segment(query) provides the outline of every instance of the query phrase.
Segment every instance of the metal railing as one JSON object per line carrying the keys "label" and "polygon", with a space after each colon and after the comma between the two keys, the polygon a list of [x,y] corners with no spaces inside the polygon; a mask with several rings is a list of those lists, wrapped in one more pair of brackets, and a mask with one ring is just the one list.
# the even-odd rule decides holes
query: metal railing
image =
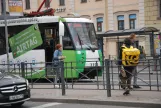
{"label": "metal railing", "polygon": [[[161,59],[148,59],[144,60],[140,61],[140,62],[136,67],[133,72],[134,73],[130,73],[133,78],[134,78],[133,80],[137,79],[137,83],[136,85],[143,87],[140,89],[134,89],[132,90],[154,91],[152,90],[156,91],[160,91],[161,87],[161,72],[160,68],[161,66],[160,62],[161,64]],[[120,80],[120,78],[118,76],[120,73],[120,69],[121,65],[116,64],[116,61],[112,60],[110,60],[111,64],[110,62],[110,68],[111,84],[111,89],[114,90],[120,90],[121,88],[119,84]],[[153,69],[154,66],[159,69]],[[135,85],[132,81],[132,86]],[[156,64],[154,63],[159,62],[159,64]],[[115,78],[116,80],[114,80]],[[117,76],[117,79],[116,78]]]}
{"label": "metal railing", "polygon": [[[10,65],[10,70],[9,74],[17,74],[25,78],[29,79],[31,89],[61,89],[62,91],[62,95],[65,95],[65,91],[66,89],[85,90],[107,90],[107,96],[111,96],[111,90],[118,90],[122,89],[120,86],[120,80],[119,76],[120,72],[120,65],[117,64],[117,60],[113,60],[107,59],[104,61],[99,62],[97,61],[86,61],[86,63],[94,63],[94,65],[89,66],[87,71],[86,72],[82,72],[84,68],[81,68],[85,66],[84,65],[76,66],[77,62],[61,62],[59,66],[56,67],[52,66],[52,63],[28,63],[14,64]],[[141,89],[135,89],[133,90],[148,91],[160,91],[161,89],[161,69],[160,71],[161,63],[161,59],[145,59],[147,60],[140,61],[135,72],[130,74],[137,79],[138,79],[137,84],[138,85],[142,87]],[[0,70],[6,70],[7,68],[7,64],[0,64]],[[155,70],[151,68],[155,65],[158,69]],[[93,78],[91,78],[91,74],[92,75],[96,76]],[[78,73],[78,78],[74,76]],[[137,76],[134,75],[137,73]],[[42,79],[46,81],[42,81],[42,80]],[[154,64],[157,63],[159,64]]]}

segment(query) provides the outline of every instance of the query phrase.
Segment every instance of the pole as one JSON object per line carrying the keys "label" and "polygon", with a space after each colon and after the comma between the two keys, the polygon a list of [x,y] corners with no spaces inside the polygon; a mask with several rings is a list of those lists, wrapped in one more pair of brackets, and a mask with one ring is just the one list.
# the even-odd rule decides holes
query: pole
{"label": "pole", "polygon": [[105,63],[106,73],[106,85],[107,93],[107,97],[111,97],[111,90],[110,77],[110,65],[109,67],[110,63],[110,60],[109,59],[105,59]]}
{"label": "pole", "polygon": [[61,64],[60,69],[61,67],[61,80],[62,92],[62,96],[64,96],[66,94],[65,89],[65,85],[64,72],[64,62],[62,61],[59,63]]}
{"label": "pole", "polygon": [[45,4],[46,0],[44,0],[41,4],[37,11],[38,12],[39,12],[44,4]]}
{"label": "pole", "polygon": [[25,63],[23,62],[21,62],[21,71],[22,73],[21,74],[24,79],[25,77]]}
{"label": "pole", "polygon": [[5,28],[5,33],[6,43],[6,47],[7,61],[7,68],[9,73],[9,51],[8,38],[8,33],[7,22],[6,9],[6,0],[3,0],[3,7],[4,13],[2,14],[4,14]]}

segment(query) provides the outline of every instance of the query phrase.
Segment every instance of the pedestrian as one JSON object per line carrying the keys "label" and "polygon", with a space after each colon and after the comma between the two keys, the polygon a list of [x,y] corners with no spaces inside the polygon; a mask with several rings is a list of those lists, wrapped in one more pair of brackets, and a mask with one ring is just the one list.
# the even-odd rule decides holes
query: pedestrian
{"label": "pedestrian", "polygon": [[[137,85],[137,79],[138,75],[137,70],[137,65],[133,72],[134,76],[133,83],[133,88],[141,88],[141,87]],[[132,33],[129,38],[130,38],[130,39],[132,43],[132,45],[135,49],[137,47],[136,42],[136,35],[133,33]]]}
{"label": "pedestrian", "polygon": [[53,64],[56,74],[55,82],[56,84],[58,80],[59,82],[61,78],[60,79],[61,72],[61,68],[62,70],[61,65],[62,67],[61,61],[63,61],[66,57],[62,55],[62,45],[61,44],[57,44],[56,46],[56,50],[54,51],[53,58]]}
{"label": "pedestrian", "polygon": [[56,51],[55,50],[56,45],[55,47],[56,44],[56,35],[54,34],[52,34],[52,39],[50,41],[50,47],[52,48],[52,52]]}
{"label": "pedestrian", "polygon": [[143,46],[139,46],[140,53],[140,57],[139,57],[141,61],[142,59],[143,65],[144,67],[144,62],[146,58],[146,56],[145,51]]}
{"label": "pedestrian", "polygon": [[47,74],[51,74],[52,66],[52,59],[53,53],[48,41],[46,41],[46,45],[45,52],[46,64],[47,68],[46,71],[47,69]]}
{"label": "pedestrian", "polygon": [[127,94],[129,94],[129,90],[132,89],[131,84],[131,82],[132,74],[137,64],[138,64],[140,51],[132,46],[132,42],[131,42],[130,38],[126,38],[124,41],[124,45],[122,47],[121,45],[119,56],[119,60],[122,60],[118,62],[120,63],[119,64],[121,67],[121,71],[119,76],[121,81],[121,87],[126,90]]}
{"label": "pedestrian", "polygon": [[142,45],[143,55],[144,55],[143,57],[144,61],[146,59],[146,55],[144,47]]}

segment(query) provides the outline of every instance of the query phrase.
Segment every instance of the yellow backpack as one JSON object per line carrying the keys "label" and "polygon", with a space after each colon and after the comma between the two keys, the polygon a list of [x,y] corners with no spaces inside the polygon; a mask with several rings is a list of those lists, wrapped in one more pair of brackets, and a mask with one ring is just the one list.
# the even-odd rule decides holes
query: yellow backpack
{"label": "yellow backpack", "polygon": [[137,66],[139,62],[140,49],[139,51],[137,48],[133,48],[133,46],[132,46],[129,48],[128,48],[125,46],[123,46],[122,57],[122,64],[125,66]]}

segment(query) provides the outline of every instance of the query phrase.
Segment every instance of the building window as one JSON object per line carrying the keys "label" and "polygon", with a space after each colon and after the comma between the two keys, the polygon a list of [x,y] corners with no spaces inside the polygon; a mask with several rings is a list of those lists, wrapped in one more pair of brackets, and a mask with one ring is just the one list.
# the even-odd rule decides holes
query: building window
{"label": "building window", "polygon": [[132,14],[130,15],[129,16],[129,23],[130,29],[135,29],[136,21],[136,14]]}
{"label": "building window", "polygon": [[118,30],[124,30],[124,15],[121,15],[117,17],[118,21]]}
{"label": "building window", "polygon": [[97,30],[98,32],[102,32],[102,27],[103,19],[104,18],[101,17],[97,18]]}
{"label": "building window", "polygon": [[30,9],[30,0],[26,0],[25,3],[26,1],[26,9]]}
{"label": "building window", "polygon": [[50,0],[46,0],[45,5],[45,7],[50,7]]}
{"label": "building window", "polygon": [[81,0],[81,3],[87,3],[87,0]]}
{"label": "building window", "polygon": [[65,5],[65,1],[63,0],[59,0],[60,4],[60,6],[64,6]]}

